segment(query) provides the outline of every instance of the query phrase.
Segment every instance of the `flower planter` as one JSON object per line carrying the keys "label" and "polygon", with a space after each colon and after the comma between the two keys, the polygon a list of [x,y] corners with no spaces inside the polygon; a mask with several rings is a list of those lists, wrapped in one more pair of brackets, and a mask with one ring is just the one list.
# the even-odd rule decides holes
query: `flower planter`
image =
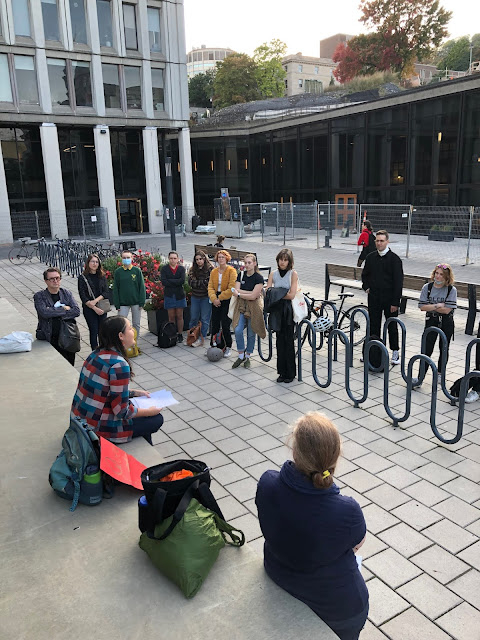
{"label": "flower planter", "polygon": [[[158,326],[163,322],[168,321],[168,311],[165,309],[159,309],[157,310],[153,310],[147,311],[148,328],[151,333],[158,336]],[[183,309],[184,326],[184,330],[188,329],[188,327],[190,320],[190,305]]]}
{"label": "flower planter", "polygon": [[429,233],[428,238],[429,241],[434,241],[451,242],[455,240],[454,235],[452,232],[448,231],[433,231]]}

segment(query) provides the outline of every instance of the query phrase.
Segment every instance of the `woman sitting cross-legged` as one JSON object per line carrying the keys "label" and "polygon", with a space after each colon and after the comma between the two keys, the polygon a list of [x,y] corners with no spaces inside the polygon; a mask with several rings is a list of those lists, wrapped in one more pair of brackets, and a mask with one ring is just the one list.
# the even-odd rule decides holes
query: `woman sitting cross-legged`
{"label": "woman sitting cross-legged", "polygon": [[137,408],[129,399],[133,397],[149,396],[148,391],[129,389],[129,383],[133,375],[125,350],[135,345],[134,331],[128,319],[122,316],[116,316],[105,319],[100,328],[99,339],[99,347],[90,354],[83,365],[71,409],[72,415],[86,420],[98,435],[117,443],[129,442],[133,437],[142,436],[152,445],[151,434],[158,431],[163,423],[162,409],[157,407]]}
{"label": "woman sitting cross-legged", "polygon": [[311,608],[342,640],[357,640],[366,620],[368,612],[368,590],[357,564],[355,554],[365,541],[366,525],[360,505],[351,497],[341,495],[333,479],[341,449],[340,436],[334,424],[322,414],[311,412],[299,418],[294,426],[291,441],[293,459],[284,463],[280,471],[266,471],[259,480],[256,497],[260,526],[265,539],[264,550],[264,566],[267,574],[276,584]]}
{"label": "woman sitting cross-legged", "polygon": [[[266,330],[263,313],[263,300],[262,293],[264,280],[258,270],[256,258],[252,253],[244,256],[245,270],[238,276],[233,293],[238,299],[236,304],[232,321],[232,328],[234,329],[238,353],[238,357],[231,367],[236,368],[243,364],[245,368],[250,368],[250,359],[255,346],[255,339],[258,334],[263,339],[266,335]],[[247,345],[245,350],[244,330],[247,327]]]}

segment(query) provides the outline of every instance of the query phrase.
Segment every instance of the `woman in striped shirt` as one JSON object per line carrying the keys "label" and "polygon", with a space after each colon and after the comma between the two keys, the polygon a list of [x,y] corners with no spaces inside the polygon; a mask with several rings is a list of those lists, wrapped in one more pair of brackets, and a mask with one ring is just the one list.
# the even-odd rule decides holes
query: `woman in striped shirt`
{"label": "woman in striped shirt", "polygon": [[72,405],[71,414],[84,419],[98,435],[117,443],[129,442],[133,437],[142,436],[152,445],[151,434],[159,430],[163,423],[162,409],[157,407],[137,408],[129,399],[138,396],[150,396],[148,392],[141,390],[129,390],[129,383],[133,375],[126,353],[127,349],[134,345],[134,331],[128,319],[120,315],[105,319],[100,329],[99,347],[92,352],[85,361],[81,371],[79,381]]}

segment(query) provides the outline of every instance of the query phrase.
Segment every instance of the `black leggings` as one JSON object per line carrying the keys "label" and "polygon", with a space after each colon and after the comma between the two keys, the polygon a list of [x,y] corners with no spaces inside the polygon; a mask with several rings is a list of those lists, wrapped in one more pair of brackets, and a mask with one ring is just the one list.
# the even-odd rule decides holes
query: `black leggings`
{"label": "black leggings", "polygon": [[[445,364],[445,368],[448,360],[450,342],[454,333],[454,326],[453,313],[451,314],[439,314],[436,316],[426,318],[425,329],[432,327],[438,327],[444,332],[447,340],[447,347]],[[432,355],[438,336],[437,332],[431,332],[426,336],[425,355],[430,356]],[[440,352],[438,360],[438,369],[439,375],[442,370],[443,363],[442,360],[441,341],[439,344]],[[422,379],[425,375],[425,367],[421,365],[419,377]]]}
{"label": "black leggings", "polygon": [[83,305],[83,313],[89,329],[90,345],[92,350],[95,350],[98,346],[98,335],[101,324],[107,317],[107,314],[99,315],[92,309]]}
{"label": "black leggings", "polygon": [[212,328],[211,344],[214,335],[219,332],[221,326],[226,348],[232,348],[232,338],[230,330],[231,324],[231,320],[227,315],[229,310],[230,300],[222,300],[220,306],[218,307],[212,304],[212,314],[211,318]]}

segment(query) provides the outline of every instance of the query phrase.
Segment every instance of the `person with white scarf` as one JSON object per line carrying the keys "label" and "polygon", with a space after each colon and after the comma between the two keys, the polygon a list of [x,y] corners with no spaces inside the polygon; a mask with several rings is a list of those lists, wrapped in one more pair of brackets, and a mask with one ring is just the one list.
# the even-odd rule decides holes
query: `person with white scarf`
{"label": "person with white scarf", "polygon": [[[381,329],[382,313],[386,319],[398,316],[403,284],[403,268],[402,261],[399,256],[390,250],[389,243],[389,233],[385,230],[381,230],[376,233],[375,243],[377,250],[367,256],[362,274],[362,288],[368,293],[368,306],[370,321],[370,336],[382,337]],[[388,326],[389,342],[392,353],[391,364],[400,364],[398,329],[395,322]]]}

